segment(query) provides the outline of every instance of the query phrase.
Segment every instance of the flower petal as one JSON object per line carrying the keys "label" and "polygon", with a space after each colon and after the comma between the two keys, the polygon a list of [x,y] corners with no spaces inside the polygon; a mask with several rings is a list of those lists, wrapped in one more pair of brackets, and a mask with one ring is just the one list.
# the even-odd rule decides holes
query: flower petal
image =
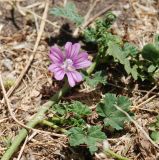
{"label": "flower petal", "polygon": [[54,75],[54,76],[56,80],[62,80],[64,78],[65,72],[61,67],[55,64],[51,64],[48,69],[55,74]]}
{"label": "flower petal", "polygon": [[76,86],[75,85],[75,81],[73,77],[71,72],[67,72],[66,74],[68,78],[69,85],[72,87]]}
{"label": "flower petal", "polygon": [[49,56],[52,61],[52,62],[57,63],[62,63],[64,59],[64,56],[61,50],[57,47],[51,47],[51,48]]}
{"label": "flower petal", "polygon": [[55,79],[58,80],[62,80],[64,78],[65,74],[64,70],[61,69],[53,74],[55,74]]}
{"label": "flower petal", "polygon": [[62,69],[61,68],[59,65],[55,64],[51,64],[48,69],[52,72],[54,73]]}
{"label": "flower petal", "polygon": [[90,66],[91,65],[91,61],[88,60],[88,54],[85,52],[81,53],[80,53],[74,61],[74,65],[76,69],[86,68]]}
{"label": "flower petal", "polygon": [[71,72],[73,77],[76,82],[81,82],[83,78],[81,74],[79,72],[75,71],[74,71],[72,72]]}
{"label": "flower petal", "polygon": [[65,46],[66,52],[66,58],[75,59],[76,59],[80,49],[80,44],[78,43],[72,44],[71,42],[67,42]]}
{"label": "flower petal", "polygon": [[72,43],[71,42],[67,42],[65,45],[66,54],[66,58],[71,52],[72,48]]}
{"label": "flower petal", "polygon": [[90,66],[92,64],[91,61],[87,60],[84,61],[79,63],[75,65],[75,68],[78,69],[86,68]]}

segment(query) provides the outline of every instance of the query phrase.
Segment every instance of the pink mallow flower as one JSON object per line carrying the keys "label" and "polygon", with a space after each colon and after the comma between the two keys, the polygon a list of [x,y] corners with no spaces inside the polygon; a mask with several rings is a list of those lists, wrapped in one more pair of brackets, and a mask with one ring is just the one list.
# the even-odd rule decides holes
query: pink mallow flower
{"label": "pink mallow flower", "polygon": [[81,73],[76,70],[80,69],[90,67],[91,63],[88,59],[88,55],[87,52],[83,52],[79,53],[80,48],[80,44],[78,43],[72,44],[71,42],[67,42],[65,45],[65,49],[64,53],[57,47],[53,47],[51,48],[49,56],[52,62],[53,63],[49,66],[49,70],[54,73],[54,76],[56,80],[62,80],[66,74],[69,84],[72,87],[74,87],[76,83],[77,83],[83,80]]}

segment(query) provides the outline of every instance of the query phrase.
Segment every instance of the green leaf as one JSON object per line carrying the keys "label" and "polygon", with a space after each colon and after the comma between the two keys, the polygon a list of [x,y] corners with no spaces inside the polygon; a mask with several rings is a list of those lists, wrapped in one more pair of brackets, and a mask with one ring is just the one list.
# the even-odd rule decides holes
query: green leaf
{"label": "green leaf", "polygon": [[81,144],[86,144],[89,149],[89,150],[91,153],[92,154],[98,149],[97,144],[99,142],[101,142],[106,139],[106,135],[101,131],[101,127],[99,126],[89,126],[91,127],[87,127],[83,129],[78,127],[71,128],[68,132],[67,134],[69,138],[69,142],[71,146],[77,146]]}
{"label": "green leaf", "polygon": [[152,139],[157,143],[159,143],[159,131],[153,131],[150,136],[151,136]]}
{"label": "green leaf", "polygon": [[81,144],[84,144],[85,142],[85,136],[82,128],[77,127],[73,127],[75,128],[72,128],[69,130],[67,134],[68,134],[69,138],[69,142],[71,146],[77,146]]}
{"label": "green leaf", "polygon": [[116,96],[114,95],[116,94],[112,94],[108,93],[107,94],[106,93],[102,102],[98,104],[97,108],[97,112],[100,116],[105,117],[107,116],[108,117],[115,112],[116,108],[115,110],[115,107],[113,107],[115,104],[117,100]]}
{"label": "green leaf", "polygon": [[123,49],[125,53],[126,56],[136,56],[138,54],[138,50],[134,45],[127,42],[126,44],[125,42]]}
{"label": "green leaf", "polygon": [[78,101],[73,101],[71,105],[69,106],[68,111],[69,112],[73,112],[77,114],[78,115],[82,115],[80,116],[87,115],[91,114],[91,111],[87,105],[85,105]]}
{"label": "green leaf", "polygon": [[[60,121],[60,125],[61,124],[64,126],[72,126],[77,127],[81,126],[80,127],[86,124],[85,119],[84,121],[85,116],[90,115],[92,111],[90,110],[88,106],[78,101],[74,101],[70,104],[67,103],[63,103],[55,104],[52,109],[54,110],[52,111],[56,113],[56,116],[62,116],[62,121]],[[55,117],[53,118],[54,120],[55,118]],[[55,124],[55,119],[54,121]]]}
{"label": "green leaf", "polygon": [[77,12],[77,10],[75,4],[71,2],[69,2],[69,4],[68,2],[64,8],[59,7],[53,8],[51,9],[50,13],[56,15],[54,16],[58,16],[62,17],[67,18],[72,21],[78,25],[81,25],[84,19],[84,18],[80,16]]}
{"label": "green leaf", "polygon": [[120,61],[119,62],[122,64],[125,64],[125,62],[124,62],[127,55],[126,53],[125,55],[125,51],[124,53],[121,48],[118,44],[111,42],[109,42],[108,47],[108,54],[112,56],[116,59]]}
{"label": "green leaf", "polygon": [[136,80],[138,76],[137,67],[135,64],[133,67],[131,67],[129,58],[126,56],[128,56],[128,52],[126,52],[117,44],[113,42],[109,42],[108,45],[108,51],[107,51],[109,55],[113,56],[113,58],[117,60],[122,64],[123,64],[125,69],[127,73],[127,74],[131,74],[135,80]]}
{"label": "green leaf", "polygon": [[129,112],[129,109],[131,108],[129,108],[132,104],[128,97],[123,96],[119,96],[117,99],[117,105],[123,109],[124,111]]}
{"label": "green leaf", "polygon": [[159,59],[159,50],[152,44],[148,44],[144,46],[142,52],[141,52],[144,59],[148,60],[152,62],[157,63]]}
{"label": "green leaf", "polygon": [[71,116],[67,119],[66,119],[65,123],[67,126],[80,127],[84,126],[86,123],[84,119],[83,119],[79,116]]}
{"label": "green leaf", "polygon": [[92,88],[96,88],[98,84],[102,84],[105,85],[106,83],[106,76],[102,74],[102,71],[97,71],[99,72],[95,72],[91,77],[86,75],[84,75],[84,77],[86,84]]}
{"label": "green leaf", "polygon": [[59,104],[54,104],[52,108],[53,111],[62,116],[66,114],[67,113],[67,109],[68,103],[57,103]]}
{"label": "green leaf", "polygon": [[152,64],[152,66],[151,64],[148,68],[148,72],[150,73],[153,73],[156,69],[157,67]]}
{"label": "green leaf", "polygon": [[115,21],[116,17],[115,15],[109,12],[104,16],[104,18],[96,20],[95,24],[94,26],[87,29],[86,29],[84,33],[85,39],[88,42],[94,42],[98,47],[98,54],[100,54],[100,56],[106,56],[106,52],[108,45],[108,44],[110,41],[118,44],[121,44],[121,38],[118,36],[114,35],[108,31],[114,21]]}
{"label": "green leaf", "polygon": [[97,107],[97,112],[100,116],[104,118],[104,122],[105,126],[112,126],[110,127],[117,129],[115,130],[119,130],[123,129],[123,126],[125,122],[129,121],[129,120],[125,114],[120,111],[116,109],[115,105],[119,106],[122,109],[127,112],[133,114],[130,111],[131,102],[130,101],[127,97],[124,96],[116,97],[115,94],[112,94],[109,93],[105,94],[103,101],[98,104]]}
{"label": "green leaf", "polygon": [[137,70],[138,68],[138,66],[136,65],[134,65],[131,70],[132,77],[136,80],[137,80],[139,74]]}

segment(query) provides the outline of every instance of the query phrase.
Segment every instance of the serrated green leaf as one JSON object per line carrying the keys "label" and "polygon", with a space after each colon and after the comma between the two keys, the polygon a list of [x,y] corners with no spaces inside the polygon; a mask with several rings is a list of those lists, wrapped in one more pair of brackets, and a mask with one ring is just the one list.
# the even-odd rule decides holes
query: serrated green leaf
{"label": "serrated green leaf", "polygon": [[58,114],[62,116],[66,114],[67,113],[67,109],[66,108],[68,104],[60,103],[56,104],[54,104],[52,108],[53,110],[54,111]]}
{"label": "serrated green leaf", "polygon": [[98,147],[97,149],[97,142],[100,142],[106,139],[106,135],[101,131],[101,127],[99,126],[92,126],[82,129],[77,127],[73,128],[71,128],[68,132],[69,142],[71,146],[77,146],[81,144],[86,144],[89,149],[92,155],[95,151],[97,151]]}
{"label": "serrated green leaf", "polygon": [[127,42],[127,43],[124,44],[123,50],[125,53],[126,57],[129,56],[136,56],[138,54],[138,50],[134,45]]}
{"label": "serrated green leaf", "polygon": [[60,7],[52,8],[50,12],[50,13],[56,15],[54,16],[58,16],[62,17],[67,18],[72,21],[74,22],[78,25],[82,24],[82,23],[84,19],[84,18],[80,16],[77,12],[77,10],[75,4],[71,2],[69,2],[69,4],[68,2],[64,8]]}
{"label": "serrated green leaf", "polygon": [[84,78],[87,85],[93,88],[97,87],[98,84],[102,84],[105,85],[106,83],[106,76],[102,74],[102,71],[97,71],[99,72],[95,72],[91,77],[86,75],[84,75]]}
{"label": "serrated green leaf", "polygon": [[122,126],[124,125],[120,126],[118,122],[119,122],[117,118],[115,117],[116,118],[112,117],[110,118],[105,118],[104,121],[105,126],[111,126],[111,127],[116,129],[117,130],[121,130],[124,128]]}
{"label": "serrated green leaf", "polygon": [[107,51],[109,55],[113,56],[113,58],[117,60],[123,65],[124,65],[125,71],[128,73],[126,74],[131,74],[135,80],[136,80],[138,76],[137,67],[135,64],[133,67],[131,67],[130,62],[130,61],[127,56],[128,56],[128,53],[123,50],[119,45],[113,42],[109,42],[108,45],[108,51]]}
{"label": "serrated green leaf", "polygon": [[129,109],[131,108],[129,108],[132,104],[128,97],[123,96],[119,96],[117,99],[117,105],[123,109],[125,110],[123,111],[129,112]]}
{"label": "serrated green leaf", "polygon": [[105,126],[112,126],[110,127],[117,129],[115,130],[120,130],[122,129],[125,122],[129,121],[129,120],[125,114],[120,111],[116,109],[115,105],[119,106],[121,108],[125,111],[129,113],[130,113],[130,108],[131,104],[130,100],[126,97],[124,96],[116,97],[115,94],[112,94],[109,93],[105,94],[103,101],[98,104],[96,109],[98,114],[102,117],[104,118],[104,122]]}
{"label": "serrated green leaf", "polygon": [[85,29],[84,34],[86,43],[87,42],[95,42],[96,40],[96,30],[93,28],[87,28],[89,29]]}
{"label": "serrated green leaf", "polygon": [[83,129],[78,127],[73,127],[75,128],[71,128],[68,132],[69,140],[70,145],[73,146],[77,146],[81,144],[84,144],[85,142],[85,138],[84,134]]}
{"label": "serrated green leaf", "polygon": [[108,45],[108,54],[112,56],[116,59],[120,61],[119,62],[122,64],[125,64],[125,62],[124,62],[127,55],[123,52],[121,48],[118,44],[111,42],[109,42]]}
{"label": "serrated green leaf", "polygon": [[81,127],[85,125],[87,123],[83,120],[85,119],[83,119],[79,116],[71,116],[70,118],[69,116],[69,120],[68,118],[65,123],[66,123],[67,127],[68,126]]}
{"label": "serrated green leaf", "polygon": [[115,107],[113,107],[115,104],[117,100],[116,96],[114,95],[116,94],[113,94],[107,93],[104,98],[102,102],[98,104],[97,109],[96,109],[98,114],[103,117],[108,116],[109,116],[114,113],[115,109],[116,111]]}
{"label": "serrated green leaf", "polygon": [[71,105],[69,106],[68,110],[69,112],[73,112],[77,114],[78,115],[82,115],[80,116],[87,115],[91,114],[91,109],[90,111],[89,107],[78,101],[73,101]]}
{"label": "serrated green leaf", "polygon": [[120,43],[122,42],[120,37],[115,35],[114,35],[108,31],[108,30],[114,21],[115,21],[116,17],[115,15],[109,12],[110,13],[108,13],[103,17],[105,18],[99,19],[96,21],[94,26],[85,30],[84,35],[87,42],[91,42],[89,41],[96,43],[98,47],[98,54],[99,54],[104,57],[105,55],[106,57],[106,52],[108,45],[108,44],[110,41],[118,44],[122,44]]}

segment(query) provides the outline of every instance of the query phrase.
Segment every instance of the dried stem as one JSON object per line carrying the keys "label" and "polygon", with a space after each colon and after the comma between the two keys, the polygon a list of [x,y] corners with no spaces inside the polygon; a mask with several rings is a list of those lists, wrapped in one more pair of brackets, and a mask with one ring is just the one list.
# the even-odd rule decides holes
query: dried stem
{"label": "dried stem", "polygon": [[152,145],[159,149],[159,147],[149,136],[145,131],[136,121],[132,119],[130,115],[118,106],[116,105],[115,104],[116,109],[117,109],[126,115],[131,122],[133,122],[137,129],[139,129],[151,143]]}
{"label": "dried stem", "polygon": [[[20,83],[26,73],[32,62],[35,56],[36,52],[37,49],[42,35],[45,25],[45,21],[43,20],[41,22],[40,29],[38,33],[38,34],[34,47],[33,52],[28,61],[25,67],[19,76],[15,83],[9,90],[7,94],[8,98],[10,96]],[[47,14],[49,6],[49,0],[46,0],[46,3],[43,15],[43,19],[45,19],[47,18]],[[2,101],[3,104],[4,100],[4,98]]]}
{"label": "dried stem", "polygon": [[21,157],[23,152],[28,140],[28,136],[27,136],[22,147],[18,156],[17,160],[20,160]]}
{"label": "dried stem", "polygon": [[[95,0],[91,7],[90,8],[85,16],[83,24],[81,26],[82,29],[85,24],[85,22],[86,24],[88,19],[89,19],[91,13],[95,7],[96,5],[100,0]],[[78,27],[77,27],[74,32],[73,35],[75,37],[77,37],[78,33],[80,28]]]}

